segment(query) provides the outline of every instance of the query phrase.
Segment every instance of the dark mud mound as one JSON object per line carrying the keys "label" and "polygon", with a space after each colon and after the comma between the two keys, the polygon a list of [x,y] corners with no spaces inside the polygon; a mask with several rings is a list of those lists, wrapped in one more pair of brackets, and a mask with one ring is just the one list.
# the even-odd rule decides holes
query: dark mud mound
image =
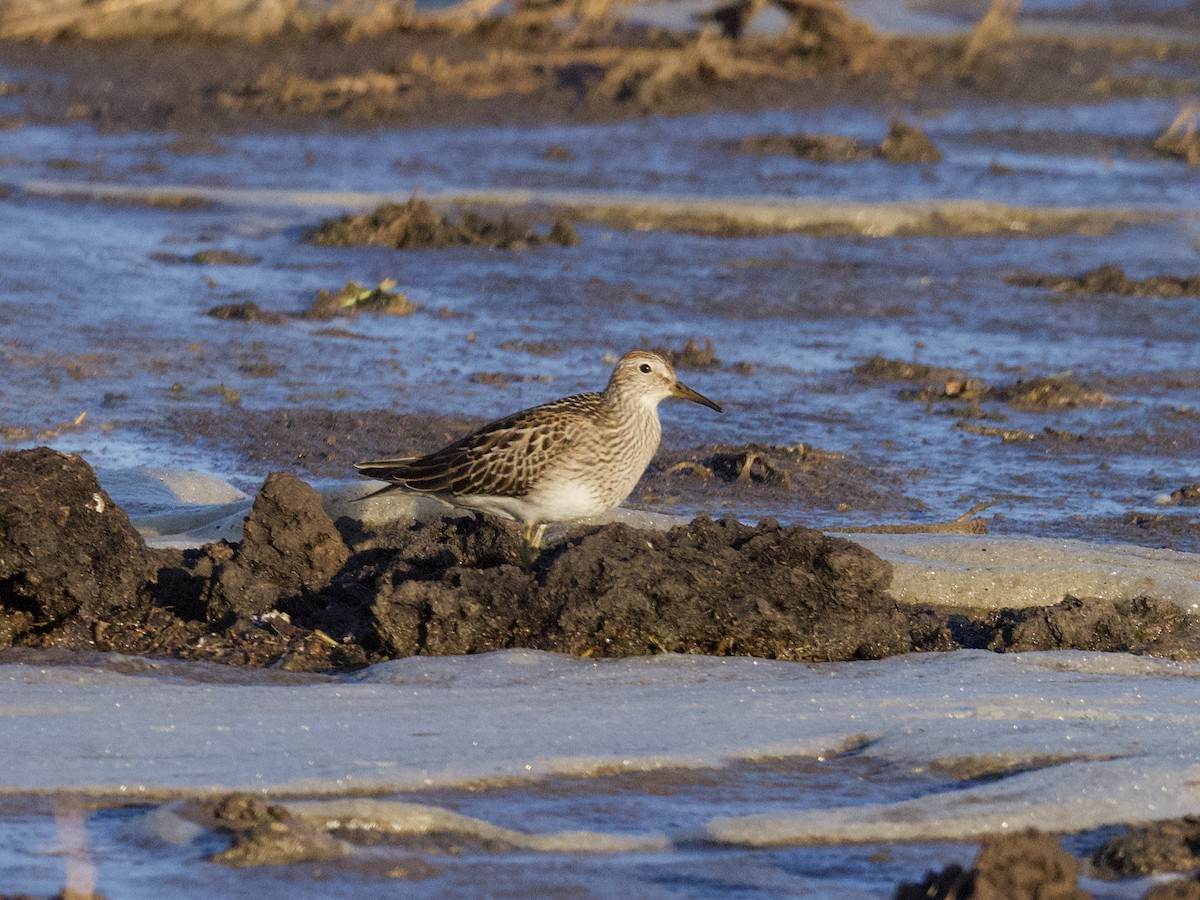
{"label": "dark mud mound", "polygon": [[750,655],[769,658],[814,660],[872,658],[890,655],[910,643],[907,619],[884,592],[891,579],[890,566],[851,542],[807,529],[766,524],[751,528],[737,523],[700,520],[658,536],[614,525],[573,544],[549,566],[543,586],[560,612],[557,624],[568,652],[620,656],[659,651]]}
{"label": "dark mud mound", "polygon": [[995,632],[987,648],[1004,652],[1065,649],[1143,653],[1180,659],[1200,659],[1200,634],[1195,619],[1174,603],[1145,597],[1122,600],[1068,598],[1055,605],[1000,611],[993,620]]}
{"label": "dark mud mound", "polygon": [[394,524],[371,532],[346,519],[338,532],[312,489],[291,475],[271,475],[255,500],[241,544],[221,542],[186,551],[149,551],[80,459],[39,449],[0,456],[5,514],[1,600],[8,644],[158,654],[297,669],[345,668],[397,656],[480,652],[516,646],[609,657],[669,651],[819,660],[882,656],[910,649],[909,620],[886,593],[891,567],[860,546],[809,529],[700,520],[662,534],[610,524],[533,557],[514,530],[463,517],[427,524]]}
{"label": "dark mud mound", "polygon": [[1128,278],[1122,267],[1113,264],[1107,264],[1076,276],[1034,273],[1017,273],[1006,278],[1006,283],[1023,287],[1043,287],[1061,293],[1111,294],[1129,296],[1171,298],[1188,296],[1200,298],[1200,275],[1182,276],[1160,275],[1140,280]]}
{"label": "dark mud mound", "polygon": [[308,238],[313,244],[330,247],[376,245],[400,249],[441,249],[455,247],[484,247],[494,249],[522,249],[554,243],[563,246],[579,245],[579,237],[570,224],[562,220],[556,222],[546,236],[518,224],[506,215],[495,222],[473,212],[466,212],[459,221],[454,221],[435,211],[427,201],[414,197],[403,204],[389,203],[367,213],[326,220]]}
{"label": "dark mud mound", "polygon": [[54,629],[69,630],[75,639],[86,642],[92,635],[91,625],[141,618],[150,603],[145,588],[153,573],[151,555],[123,512],[103,490],[90,467],[81,459],[45,448],[2,454],[0,468],[0,649],[27,635]]}
{"label": "dark mud mound", "polygon": [[1184,818],[1165,820],[1133,828],[1126,833],[1110,839],[1095,853],[1092,861],[1099,874],[1105,877],[1122,878],[1147,875],[1158,872],[1187,872],[1200,868],[1200,817],[1188,816]]}
{"label": "dark mud mound", "polygon": [[878,144],[870,144],[848,136],[798,133],[793,135],[772,134],[745,138],[737,146],[743,152],[769,154],[787,154],[814,162],[829,163],[837,162],[844,163],[879,159],[894,163],[923,164],[941,162],[942,154],[923,132],[914,126],[901,122],[893,122],[886,137]]}
{"label": "dark mud mound", "polygon": [[896,900],[1023,900],[1085,900],[1091,895],[1077,887],[1082,864],[1061,848],[1057,839],[1033,829],[1019,833],[985,837],[972,870],[964,871],[959,865],[951,865],[940,873],[929,873],[921,884],[902,884],[895,893]]}

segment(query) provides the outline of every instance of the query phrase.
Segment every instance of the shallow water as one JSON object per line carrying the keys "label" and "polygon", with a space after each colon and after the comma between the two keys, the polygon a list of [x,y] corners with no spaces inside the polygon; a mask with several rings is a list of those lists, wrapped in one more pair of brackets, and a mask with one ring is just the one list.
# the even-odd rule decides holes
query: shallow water
{"label": "shallow water", "polygon": [[[1004,284],[1004,275],[1020,270],[1076,273],[1115,260],[1135,276],[1191,273],[1200,239],[1200,178],[1194,168],[1139,150],[1175,116],[1175,102],[1141,100],[1056,110],[1002,106],[919,117],[947,159],[937,166],[835,165],[735,152],[731,144],[751,133],[833,130],[878,139],[887,122],[867,112],[718,114],[590,126],[241,136],[219,139],[221,154],[181,155],[169,151],[172,135],[97,134],[85,127],[28,126],[7,137],[5,179],[38,192],[16,192],[0,206],[0,321],[6,328],[0,358],[6,381],[0,424],[45,431],[89,412],[82,429],[48,441],[107,465],[165,464],[209,470],[249,488],[288,459],[255,465],[232,447],[178,433],[180,417],[194,409],[219,414],[231,388],[244,408],[390,409],[484,418],[604,383],[606,358],[642,341],[679,347],[687,338],[714,338],[720,360],[754,364],[753,376],[721,371],[688,372],[686,379],[727,406],[723,417],[673,406],[665,411],[667,443],[681,448],[716,442],[801,443],[848,455],[900,489],[892,519],[952,519],[977,500],[992,500],[1003,531],[1062,534],[1064,512],[1085,523],[1065,532],[1104,536],[1095,520],[1153,507],[1158,496],[1194,479],[1200,364],[1193,337],[1200,323],[1200,301],[1053,294]],[[506,252],[313,248],[300,238],[339,202],[335,195],[297,200],[291,190],[457,194],[511,188],[588,192],[589,197],[729,198],[727,209],[791,198],[865,202],[883,214],[891,203],[969,199],[1008,204],[1139,210],[1160,218],[1100,234],[871,237],[790,234],[729,238],[580,224],[583,247]],[[980,424],[1046,435],[1045,428],[1084,436],[1013,443],[960,431],[961,408],[900,400],[901,384],[860,383],[849,369],[872,354],[954,367],[993,383],[1064,372],[1098,384],[1116,401],[1103,407],[1028,413],[994,405]],[[410,318],[361,317],[345,325],[351,335],[328,336],[326,323],[295,321],[278,327],[212,320],[203,314],[216,303],[252,300],[268,310],[296,313],[322,288],[391,277],[423,310]],[[204,209],[165,209],[55,197],[93,183],[267,188],[250,203]],[[796,508],[775,497],[739,510],[711,502],[698,485],[667,511],[773,516],[830,527],[879,521],[878,511]],[[200,266],[155,260],[216,246],[262,257],[256,266]],[[1049,130],[1078,134],[1084,152],[1040,152],[1019,137]],[[502,347],[512,341],[551,341],[561,352],[539,357]],[[475,372],[502,372],[529,382],[499,385],[470,381]],[[572,162],[544,159],[549,146],[568,147]]]}

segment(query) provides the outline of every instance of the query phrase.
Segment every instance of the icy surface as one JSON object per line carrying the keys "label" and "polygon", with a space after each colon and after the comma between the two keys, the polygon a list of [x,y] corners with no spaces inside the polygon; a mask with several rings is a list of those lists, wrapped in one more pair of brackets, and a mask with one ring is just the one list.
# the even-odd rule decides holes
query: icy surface
{"label": "icy surface", "polygon": [[0,666],[0,706],[11,741],[2,783],[4,792],[81,791],[108,797],[165,797],[237,789],[319,798],[514,780],[532,787],[547,777],[686,767],[717,767],[764,757],[826,757],[843,751],[905,771],[1004,775],[933,795],[780,814],[716,816],[695,831],[713,840],[746,844],[958,838],[1033,824],[1065,831],[1200,812],[1200,751],[1194,738],[1200,725],[1200,666],[1125,656],[1068,652],[1002,656],[980,651],[817,666],[741,659],[669,656],[613,661],[588,661],[514,651],[473,657],[403,660],[380,664],[354,676],[323,679],[160,665],[140,675],[87,667]]}

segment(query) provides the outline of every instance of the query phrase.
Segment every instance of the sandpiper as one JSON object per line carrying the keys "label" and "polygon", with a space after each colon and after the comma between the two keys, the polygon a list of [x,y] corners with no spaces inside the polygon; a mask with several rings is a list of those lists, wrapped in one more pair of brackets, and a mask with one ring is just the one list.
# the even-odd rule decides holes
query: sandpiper
{"label": "sandpiper", "polygon": [[617,507],[629,496],[655,453],[661,437],[658,404],[668,397],[687,399],[721,412],[721,406],[681,383],[668,360],[654,351],[632,350],[620,358],[604,391],[578,394],[527,409],[488,424],[447,447],[427,455],[374,460],[355,465],[362,475],[393,483],[366,496],[371,497],[397,490],[432,496],[451,505],[520,522],[531,546],[539,548],[546,524],[589,517]]}

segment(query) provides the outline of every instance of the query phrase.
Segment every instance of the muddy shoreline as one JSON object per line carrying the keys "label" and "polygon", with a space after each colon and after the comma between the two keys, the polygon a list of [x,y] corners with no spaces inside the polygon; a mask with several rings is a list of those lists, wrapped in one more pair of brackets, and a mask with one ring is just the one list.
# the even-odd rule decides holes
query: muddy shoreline
{"label": "muddy shoreline", "polygon": [[4,647],[110,651],[301,671],[346,671],[386,659],[524,648],[600,657],[671,653],[741,655],[798,661],[874,659],[901,653],[977,648],[998,651],[1077,649],[1143,653],[1177,659],[1200,659],[1200,624],[1173,603],[1145,597],[1122,601],[1068,598],[1056,604],[975,614],[895,602],[887,593],[892,567],[861,546],[802,527],[703,520],[654,534],[616,523],[580,533],[534,555],[513,529],[475,518],[450,518],[427,524],[399,521],[372,528],[347,517],[333,523],[313,489],[292,475],[272,474],[257,495],[240,543],[221,542],[186,551],[149,549],[82,459],[44,448],[0,454],[0,588],[0,640]]}

